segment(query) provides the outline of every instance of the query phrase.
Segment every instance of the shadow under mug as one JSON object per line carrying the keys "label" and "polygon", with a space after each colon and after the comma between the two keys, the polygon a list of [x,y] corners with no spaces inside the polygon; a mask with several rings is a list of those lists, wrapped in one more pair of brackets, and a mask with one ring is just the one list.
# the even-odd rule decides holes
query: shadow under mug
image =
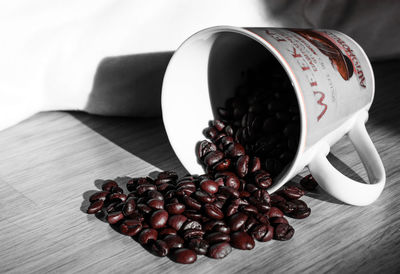
{"label": "shadow under mug", "polygon": [[[339,32],[331,30],[280,29],[276,28],[242,28],[227,26],[218,26],[203,30],[191,36],[177,49],[169,63],[164,78],[162,92],[162,109],[164,124],[171,144],[180,161],[189,172],[200,174],[204,172],[196,159],[195,146],[198,141],[204,139],[202,132],[210,120],[217,116],[217,108],[224,105],[225,100],[234,96],[235,89],[240,83],[243,71],[258,68],[260,64],[266,66],[272,61],[279,62],[290,81],[297,99],[300,115],[300,134],[297,151],[292,161],[277,177],[274,184],[268,191],[275,191],[307,167],[322,188],[335,198],[352,205],[368,205],[378,198],[384,187],[386,177],[382,162],[365,128],[365,124],[374,94],[374,78],[372,68],[366,55],[359,45],[349,37]],[[360,183],[349,178],[334,168],[326,158],[331,146],[347,133],[368,172],[369,184]]]}

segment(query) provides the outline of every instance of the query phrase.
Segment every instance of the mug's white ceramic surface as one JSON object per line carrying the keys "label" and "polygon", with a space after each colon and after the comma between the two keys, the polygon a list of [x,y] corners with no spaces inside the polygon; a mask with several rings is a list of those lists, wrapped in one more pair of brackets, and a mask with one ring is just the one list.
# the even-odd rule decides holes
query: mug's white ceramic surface
{"label": "mug's white ceramic surface", "polygon": [[[260,64],[268,65],[268,58],[275,57],[284,69],[291,82],[297,98],[301,119],[301,131],[297,152],[292,162],[282,171],[268,192],[273,192],[307,167],[323,189],[341,201],[355,205],[367,205],[376,200],[382,191],[385,183],[385,171],[380,158],[365,128],[365,124],[374,94],[374,80],[373,73],[369,60],[359,45],[349,37],[339,32],[331,30],[309,30],[266,28],[241,28],[225,26],[219,26],[203,30],[188,38],[178,49],[173,56],[165,73],[162,92],[162,105],[163,119],[170,142],[179,159],[189,172],[200,174],[204,172],[196,159],[195,146],[198,141],[204,139],[202,131],[214,117],[216,106],[223,106],[224,100],[233,96],[235,88],[239,83],[241,73]],[[368,172],[369,184],[360,183],[345,176],[333,167],[326,158],[331,146],[347,133]]]}

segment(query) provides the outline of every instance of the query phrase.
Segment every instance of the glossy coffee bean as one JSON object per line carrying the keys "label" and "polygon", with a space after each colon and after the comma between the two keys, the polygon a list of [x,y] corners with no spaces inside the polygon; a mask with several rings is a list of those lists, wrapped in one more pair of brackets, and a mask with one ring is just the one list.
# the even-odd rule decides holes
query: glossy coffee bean
{"label": "glossy coffee bean", "polygon": [[248,233],[242,231],[238,231],[231,234],[231,242],[232,247],[244,250],[250,250],[254,248],[255,244],[255,243],[253,239]]}
{"label": "glossy coffee bean", "polygon": [[219,189],[219,193],[224,195],[228,197],[237,198],[241,197],[239,191],[231,187],[225,186],[221,186]]}
{"label": "glossy coffee bean", "polygon": [[107,220],[109,224],[115,224],[124,218],[124,216],[122,212],[121,211],[117,211],[117,212],[110,213],[107,217]]}
{"label": "glossy coffee bean", "polygon": [[181,230],[195,229],[196,230],[202,230],[202,223],[201,225],[198,221],[191,219],[193,220],[190,220],[186,221],[182,227],[181,226]]}
{"label": "glossy coffee bean", "polygon": [[256,214],[258,213],[258,209],[255,206],[251,205],[245,205],[240,207],[240,211],[244,212],[248,214]]}
{"label": "glossy coffee bean", "polygon": [[199,255],[204,255],[207,253],[209,246],[208,242],[202,239],[198,238],[194,238],[189,241],[188,247],[193,250]]}
{"label": "glossy coffee bean", "polygon": [[263,170],[258,170],[258,171],[254,173],[254,184],[263,189],[265,189],[272,185],[272,180],[269,173]]}
{"label": "glossy coffee bean", "polygon": [[232,249],[231,245],[227,242],[222,242],[210,246],[208,253],[208,256],[215,259],[221,259],[227,256],[232,250]]}
{"label": "glossy coffee bean", "polygon": [[259,200],[259,201],[264,202],[268,204],[270,204],[270,196],[268,192],[266,190],[262,189],[258,189],[252,193],[252,196]]}
{"label": "glossy coffee bean", "polygon": [[88,207],[87,212],[89,214],[94,214],[100,211],[102,208],[104,204],[104,200],[97,200],[94,202]]}
{"label": "glossy coffee bean", "polygon": [[236,213],[238,212],[239,206],[238,204],[232,203],[230,204],[229,204],[225,211],[225,216],[227,217],[231,216]]}
{"label": "glossy coffee bean", "polygon": [[248,219],[248,215],[244,213],[240,212],[236,213],[229,218],[228,223],[232,231],[237,231],[241,229],[247,220]]}
{"label": "glossy coffee bean", "polygon": [[187,208],[190,208],[196,210],[200,210],[202,206],[202,204],[195,199],[189,196],[185,195],[184,197],[183,195],[183,200]]}
{"label": "glossy coffee bean", "polygon": [[271,240],[272,238],[273,240],[274,232],[274,227],[270,225],[267,225],[267,230],[265,234],[262,238],[262,239],[259,240],[262,242],[266,242]]}
{"label": "glossy coffee bean", "polygon": [[204,131],[204,135],[209,139],[213,139],[218,135],[218,131],[215,127],[211,126],[207,128]]}
{"label": "glossy coffee bean", "polygon": [[202,180],[200,183],[200,188],[204,191],[210,194],[214,194],[218,192],[218,187],[219,187],[217,183],[216,182],[212,180],[206,179],[207,180]]}
{"label": "glossy coffee bean", "polygon": [[296,210],[288,214],[288,216],[296,219],[303,219],[307,217],[311,214],[311,209],[309,208],[302,210]]}
{"label": "glossy coffee bean", "polygon": [[213,227],[213,231],[218,232],[225,233],[223,234],[228,234],[230,233],[230,229],[227,225],[223,224],[224,225],[217,225]]}
{"label": "glossy coffee bean", "polygon": [[210,194],[206,192],[201,190],[197,190],[194,194],[194,195],[196,199],[197,200],[202,203],[213,203],[215,200],[216,199],[215,196]]}
{"label": "glossy coffee bean", "polygon": [[148,242],[152,240],[152,241],[156,241],[158,236],[158,234],[157,230],[150,228],[146,228],[141,231],[138,238],[139,243],[143,245],[147,244]]}
{"label": "glossy coffee bean", "polygon": [[168,228],[164,228],[160,230],[159,231],[159,236],[162,238],[166,237],[164,236],[173,235],[177,235],[177,231],[174,229],[170,227],[166,227]]}
{"label": "glossy coffee bean", "polygon": [[213,230],[215,226],[220,225],[225,225],[225,221],[223,220],[211,220],[209,221],[204,223],[203,226],[203,230],[207,232],[211,231]]}
{"label": "glossy coffee bean", "polygon": [[230,144],[234,143],[234,141],[232,137],[230,136],[224,136],[224,137],[220,139],[220,144],[221,144],[223,149],[227,148]]}
{"label": "glossy coffee bean", "polygon": [[224,158],[224,153],[220,151],[216,150],[218,151],[213,151],[207,154],[204,158],[204,164],[208,165],[206,166],[211,166],[215,164]]}
{"label": "glossy coffee bean", "polygon": [[120,229],[119,227],[121,233],[128,236],[134,236],[139,233],[142,229],[142,225],[140,221],[134,220],[126,219],[128,220],[124,220],[122,224],[120,225]]}
{"label": "glossy coffee bean", "polygon": [[226,158],[221,160],[212,166],[211,170],[214,171],[218,172],[219,171],[224,171],[228,169],[231,165],[232,162],[231,161],[229,158]]}
{"label": "glossy coffee bean", "polygon": [[150,220],[150,224],[152,228],[157,229],[164,227],[167,223],[169,215],[167,211],[163,210],[157,210],[151,215]]}
{"label": "glossy coffee bean", "polygon": [[275,206],[276,205],[282,202],[285,203],[286,201],[287,200],[283,197],[275,193],[274,193],[270,195],[271,205]]}
{"label": "glossy coffee bean", "polygon": [[109,197],[110,201],[114,202],[118,200],[122,202],[125,202],[127,199],[127,195],[122,193],[112,193]]}
{"label": "glossy coffee bean", "polygon": [[274,218],[270,218],[269,221],[271,225],[276,226],[280,224],[289,224],[288,220],[284,217],[272,217]]}
{"label": "glossy coffee bean", "polygon": [[148,191],[153,190],[157,190],[157,187],[155,185],[151,184],[144,184],[137,186],[137,188],[136,189],[138,194],[141,195]]}
{"label": "glossy coffee bean", "polygon": [[181,229],[182,225],[187,221],[187,217],[183,215],[173,215],[169,217],[168,221],[168,225],[173,228],[177,231]]}
{"label": "glossy coffee bean", "polygon": [[182,248],[184,244],[184,239],[181,237],[177,235],[169,235],[165,237],[163,239],[166,243],[169,248],[169,249],[173,249]]}
{"label": "glossy coffee bean", "polygon": [[204,210],[207,215],[208,216],[213,219],[215,219],[220,220],[224,218],[224,214],[223,214],[222,210],[213,204],[205,204],[204,206]]}
{"label": "glossy coffee bean", "polygon": [[261,162],[259,158],[260,157],[252,157],[249,162],[249,173],[253,173],[261,169]]}
{"label": "glossy coffee bean", "polygon": [[223,184],[225,186],[233,188],[237,190],[238,190],[240,186],[240,182],[239,179],[235,173],[228,171],[222,171],[224,172],[219,172],[215,174],[216,180],[222,178]]}
{"label": "glossy coffee bean", "polygon": [[279,217],[283,217],[284,215],[283,213],[279,208],[275,207],[271,207],[269,211],[268,212],[268,217],[270,218]]}
{"label": "glossy coffee bean", "polygon": [[275,205],[277,207],[285,214],[288,214],[296,210],[297,208],[297,206],[294,202],[288,201],[284,202],[280,202]]}
{"label": "glossy coffee bean", "polygon": [[202,220],[203,216],[199,211],[195,210],[185,210],[182,214],[188,218],[189,219],[196,221],[200,221]]}
{"label": "glossy coffee bean", "polygon": [[90,196],[89,201],[93,203],[94,202],[98,201],[99,200],[105,201],[107,198],[107,196],[111,193],[107,191],[99,191]]}
{"label": "glossy coffee bean", "polygon": [[249,232],[255,225],[259,224],[259,221],[255,218],[251,216],[249,216],[249,217],[246,221],[242,228],[240,229],[246,232]]}
{"label": "glossy coffee bean", "polygon": [[172,204],[167,204],[166,207],[165,207],[169,214],[174,215],[178,215],[183,213],[185,209],[186,208],[184,204],[180,203],[170,203]]}
{"label": "glossy coffee bean", "polygon": [[277,240],[284,241],[288,240],[292,238],[294,234],[294,229],[288,224],[280,223],[282,224],[280,224],[274,228],[274,234],[273,238]]}
{"label": "glossy coffee bean", "polygon": [[225,153],[228,157],[235,158],[240,156],[245,155],[245,151],[244,147],[241,144],[237,143],[233,143],[229,145],[226,150]]}
{"label": "glossy coffee bean", "polygon": [[123,214],[126,216],[128,216],[134,213],[136,206],[135,200],[131,197],[129,198],[128,198],[124,205],[122,209]]}
{"label": "glossy coffee bean", "polygon": [[255,239],[259,241],[261,241],[267,232],[268,230],[268,225],[260,224],[256,225],[251,229],[251,236]]}
{"label": "glossy coffee bean", "polygon": [[216,151],[217,149],[216,145],[212,143],[207,141],[208,140],[203,140],[197,144],[196,153],[197,151],[197,157],[201,160],[209,153],[213,151]]}
{"label": "glossy coffee bean", "polygon": [[110,192],[113,193],[117,193],[122,194],[124,192],[123,189],[118,186],[114,187],[113,187]]}
{"label": "glossy coffee bean", "polygon": [[153,211],[152,208],[151,208],[147,205],[146,204],[138,203],[137,206],[136,206],[139,211],[140,212],[144,214],[149,214]]}
{"label": "glossy coffee bean", "polygon": [[215,127],[218,131],[222,131],[225,127],[225,123],[220,120],[216,119],[217,120],[213,120],[211,123],[213,127],[214,125],[214,129]]}
{"label": "glossy coffee bean", "polygon": [[183,233],[183,237],[185,241],[189,241],[190,239],[197,238],[203,238],[203,235],[206,233],[202,230],[194,229],[185,229]]}
{"label": "glossy coffee bean", "polygon": [[149,199],[153,199],[164,200],[164,197],[162,193],[156,190],[151,190],[149,191],[148,191],[147,195]]}
{"label": "glossy coffee bean", "polygon": [[158,241],[154,241],[151,245],[151,249],[152,253],[158,256],[163,257],[169,254],[169,248],[165,241],[161,240],[156,240]]}
{"label": "glossy coffee bean", "polygon": [[301,198],[304,194],[305,194],[303,190],[295,186],[285,186],[283,189],[278,192],[278,194],[288,199],[292,200]]}
{"label": "glossy coffee bean", "polygon": [[301,179],[300,183],[301,185],[304,189],[312,191],[315,190],[318,185],[318,184],[314,178],[310,173],[309,175],[308,175]]}
{"label": "glossy coffee bean", "polygon": [[176,187],[172,184],[168,183],[163,183],[157,186],[157,191],[165,193],[166,192],[170,190],[174,190],[175,188]]}
{"label": "glossy coffee bean", "polygon": [[105,182],[102,185],[102,190],[109,192],[110,192],[113,187],[118,187],[118,185],[115,181],[111,180],[109,180]]}
{"label": "glossy coffee bean", "polygon": [[175,262],[183,264],[189,264],[194,263],[197,259],[197,257],[196,252],[190,249],[185,248],[181,248],[174,251],[173,252],[171,257]]}
{"label": "glossy coffee bean", "polygon": [[247,155],[240,155],[236,161],[236,167],[235,165],[236,170],[236,174],[238,174],[238,176],[242,178],[246,176],[248,172],[250,157]]}
{"label": "glossy coffee bean", "polygon": [[159,199],[158,199],[155,198],[151,199],[147,201],[147,205],[153,209],[157,210],[160,209],[164,209],[164,201]]}
{"label": "glossy coffee bean", "polygon": [[229,242],[230,240],[230,236],[231,235],[220,232],[215,232],[211,233],[206,236],[205,235],[205,240],[210,244],[212,244],[220,242]]}

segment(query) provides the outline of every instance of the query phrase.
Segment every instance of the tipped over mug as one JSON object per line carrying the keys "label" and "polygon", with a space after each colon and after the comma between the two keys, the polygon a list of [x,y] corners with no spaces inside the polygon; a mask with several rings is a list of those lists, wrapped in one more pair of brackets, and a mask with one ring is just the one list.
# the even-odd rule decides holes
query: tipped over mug
{"label": "tipped over mug", "polygon": [[[245,71],[251,69],[264,60],[267,67],[269,58],[274,57],[283,68],[290,81],[297,99],[300,116],[300,135],[296,153],[292,161],[276,178],[274,185],[267,191],[274,192],[307,167],[320,186],[331,195],[339,200],[349,204],[363,206],[374,202],[380,195],[384,187],[386,177],[384,168],[379,155],[365,128],[365,124],[374,95],[374,78],[371,65],[364,51],[354,40],[342,33],[332,30],[265,28],[243,28],[227,26],[218,26],[202,30],[188,38],[176,51],[170,61],[165,74],[162,89],[162,110],[164,124],[171,144],[176,154],[188,172],[200,174],[204,172],[198,162],[194,151],[196,143],[203,138],[202,131],[207,125],[209,120],[215,119],[216,107],[228,98],[233,96],[235,88],[239,85],[240,75]],[[347,134],[366,169],[369,180],[368,184],[358,182],[349,178],[333,167],[326,157],[332,145]]]}

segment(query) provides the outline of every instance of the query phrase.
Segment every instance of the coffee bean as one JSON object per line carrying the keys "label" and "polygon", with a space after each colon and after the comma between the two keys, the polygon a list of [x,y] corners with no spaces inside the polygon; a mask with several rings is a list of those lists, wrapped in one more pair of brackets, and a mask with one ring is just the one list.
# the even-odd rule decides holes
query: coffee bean
{"label": "coffee bean", "polygon": [[170,203],[172,204],[167,204],[165,208],[166,208],[167,212],[172,215],[178,215],[183,213],[185,209],[186,208],[184,204],[180,203]]}
{"label": "coffee bean", "polygon": [[139,243],[143,245],[147,244],[150,241],[156,241],[158,236],[158,234],[157,230],[150,228],[146,228],[141,231],[138,238]]}
{"label": "coffee bean", "polygon": [[118,187],[118,185],[115,181],[111,180],[109,180],[105,181],[102,185],[102,190],[109,192],[110,192],[113,187]]}
{"label": "coffee bean", "polygon": [[275,193],[274,193],[270,195],[271,204],[274,206],[282,202],[285,203],[286,201],[286,199],[279,195]]}
{"label": "coffee bean", "polygon": [[294,233],[294,229],[288,224],[280,223],[282,224],[277,225],[274,230],[274,239],[282,241],[285,241],[291,239]]}
{"label": "coffee bean", "polygon": [[117,200],[122,201],[120,202],[125,202],[127,198],[127,195],[126,195],[122,193],[112,193],[110,196],[110,201],[115,202]]}
{"label": "coffee bean", "polygon": [[164,201],[162,200],[157,199],[153,198],[154,199],[151,199],[147,201],[147,205],[152,208],[157,210],[158,209],[164,209]]}
{"label": "coffee bean", "polygon": [[224,158],[224,153],[220,151],[216,150],[218,151],[213,151],[208,153],[204,158],[204,164],[208,165],[206,166],[211,166],[215,164]]}
{"label": "coffee bean", "polygon": [[174,190],[175,188],[176,187],[172,184],[168,183],[163,183],[159,185],[158,184],[157,189],[158,191],[165,192],[170,190]]}
{"label": "coffee bean", "polygon": [[252,157],[249,163],[249,173],[253,173],[261,169],[261,163],[259,158],[257,157]]}
{"label": "coffee bean", "polygon": [[315,190],[318,185],[318,184],[314,178],[310,173],[309,175],[308,175],[301,179],[300,183],[302,187],[303,187],[307,190],[313,191],[314,190]]}
{"label": "coffee bean", "polygon": [[284,202],[280,202],[276,204],[276,208],[277,206],[284,214],[288,214],[296,210],[297,209],[297,205],[294,203],[290,201],[286,201]]}
{"label": "coffee bean", "polygon": [[237,213],[239,206],[239,204],[232,203],[226,208],[225,215],[225,216],[229,217],[230,216],[236,213]]}
{"label": "coffee bean", "polygon": [[183,195],[183,200],[185,204],[188,208],[191,208],[195,210],[200,210],[202,206],[200,202],[199,202],[193,198],[189,196],[185,195],[184,197]]}
{"label": "coffee bean", "polygon": [[204,255],[207,253],[209,246],[209,244],[205,240],[198,238],[193,238],[195,239],[191,239],[188,245],[189,248],[193,250],[199,255]]}
{"label": "coffee bean", "polygon": [[139,211],[144,214],[150,214],[152,211],[152,209],[148,206],[146,204],[138,203],[140,204],[136,204],[138,205],[136,206]]}
{"label": "coffee bean", "polygon": [[120,226],[120,232],[125,235],[130,236],[134,236],[139,233],[142,229],[142,223],[136,220],[132,220],[128,219],[129,220],[124,220],[122,224]]}
{"label": "coffee bean", "polygon": [[307,217],[311,214],[311,209],[309,208],[302,210],[296,210],[292,212],[289,213],[288,216],[296,219],[303,219]]}
{"label": "coffee bean", "polygon": [[136,189],[138,194],[141,195],[148,191],[153,190],[157,190],[156,186],[151,184],[145,184],[141,185],[138,185]]}
{"label": "coffee bean", "polygon": [[175,262],[183,264],[189,264],[193,263],[197,260],[197,256],[195,252],[195,251],[185,248],[181,248],[174,251],[173,252],[172,257],[171,257]]}
{"label": "coffee bean", "polygon": [[152,228],[157,229],[164,227],[167,223],[168,219],[168,212],[165,210],[157,210],[151,215],[150,220],[150,224]]}
{"label": "coffee bean", "polygon": [[269,211],[268,212],[268,217],[270,218],[279,217],[283,217],[284,215],[283,213],[279,208],[275,207],[271,207]]}
{"label": "coffee bean", "polygon": [[152,191],[148,191],[147,195],[149,199],[153,199],[164,200],[164,197],[162,193],[156,190],[150,190]]}
{"label": "coffee bean", "polygon": [[223,242],[215,244],[211,246],[210,247],[208,253],[209,257],[216,259],[221,259],[227,256],[232,250],[231,245],[227,242]]}
{"label": "coffee bean", "polygon": [[245,205],[240,207],[240,211],[244,212],[248,214],[256,214],[258,213],[258,209],[255,206],[251,205]]}
{"label": "coffee bean", "polygon": [[260,241],[265,242],[269,241],[273,238],[274,234],[274,227],[270,225],[268,225],[267,228],[268,228],[266,233]]}
{"label": "coffee bean", "polygon": [[241,144],[237,143],[231,143],[227,148],[225,152],[226,155],[232,158],[235,158],[240,156],[245,155],[245,150],[243,146]]}
{"label": "coffee bean", "polygon": [[221,225],[217,225],[213,227],[213,231],[218,232],[225,233],[223,234],[228,234],[230,233],[230,229],[227,225],[223,224]]}
{"label": "coffee bean", "polygon": [[122,209],[122,211],[125,216],[129,216],[130,215],[135,211],[136,205],[135,200],[131,197],[129,198],[128,198],[124,205]]}
{"label": "coffee bean", "polygon": [[282,190],[278,191],[278,194],[288,199],[292,200],[301,198],[304,194],[305,194],[303,190],[295,186],[285,186]]}
{"label": "coffee bean", "polygon": [[255,244],[255,243],[253,239],[248,233],[242,231],[238,231],[231,234],[231,242],[230,242],[233,247],[244,250],[250,250],[254,248]]}
{"label": "coffee bean", "polygon": [[203,229],[207,232],[212,231],[215,226],[220,225],[225,225],[225,224],[224,220],[211,220],[209,221],[205,223],[204,222]]}
{"label": "coffee bean", "polygon": [[87,212],[89,214],[94,214],[100,211],[102,208],[104,204],[104,200],[97,200],[94,202],[88,207]]}
{"label": "coffee bean", "polygon": [[205,204],[204,207],[205,212],[210,218],[220,220],[224,218],[224,214],[223,214],[222,210],[213,204]]}
{"label": "coffee bean", "polygon": [[212,126],[214,126],[218,131],[222,131],[225,127],[225,125],[222,121],[217,119],[218,120],[214,120],[211,122]]}
{"label": "coffee bean", "polygon": [[188,230],[184,230],[183,235],[184,240],[189,241],[190,239],[197,238],[202,238],[205,233],[203,230],[193,229],[186,229]]}
{"label": "coffee bean", "polygon": [[208,234],[205,238],[205,240],[210,244],[212,244],[220,242],[229,242],[230,240],[230,236],[231,235],[220,232],[214,232],[210,234]]}
{"label": "coffee bean", "polygon": [[202,180],[200,183],[200,188],[204,191],[210,194],[215,194],[218,190],[218,185],[215,181],[205,179],[207,180]]}
{"label": "coffee bean", "polygon": [[248,232],[256,225],[259,223],[257,219],[251,216],[249,216],[249,217],[246,221],[242,228],[243,231]]}
{"label": "coffee bean", "polygon": [[124,216],[122,212],[121,211],[117,211],[117,212],[110,213],[107,218],[108,223],[111,224],[115,224],[124,218]]}
{"label": "coffee bean", "polygon": [[274,218],[270,218],[269,221],[271,225],[276,226],[280,224],[288,224],[288,220],[284,217],[272,217]]}
{"label": "coffee bean", "polygon": [[198,221],[191,219],[193,220],[189,220],[186,222],[184,224],[181,228],[184,232],[184,230],[193,229],[198,230],[202,230],[202,226]]}
{"label": "coffee bean", "polygon": [[105,201],[107,198],[107,196],[111,193],[107,191],[99,191],[90,196],[89,201],[93,203],[94,202],[98,201],[99,200]]}
{"label": "coffee bean", "polygon": [[255,225],[251,230],[251,233],[252,237],[259,241],[261,241],[267,232],[268,230],[268,226],[263,224],[257,224],[259,225]]}
{"label": "coffee bean", "polygon": [[237,231],[241,229],[247,220],[248,219],[248,215],[244,213],[240,212],[236,213],[229,218],[228,223],[232,231]]}
{"label": "coffee bean", "polygon": [[159,236],[163,238],[164,237],[170,235],[177,235],[177,231],[174,229],[170,227],[166,227],[168,228],[164,228],[160,230],[159,231]]}
{"label": "coffee bean", "polygon": [[187,220],[187,217],[183,215],[173,215],[169,217],[168,221],[168,225],[178,231]]}
{"label": "coffee bean", "polygon": [[253,176],[254,176],[254,183],[259,187],[265,189],[272,185],[272,180],[269,173],[263,170],[259,170],[255,172]]}
{"label": "coffee bean", "polygon": [[182,248],[184,244],[184,239],[181,237],[177,235],[169,235],[163,238],[164,241],[167,245],[169,249],[173,249]]}
{"label": "coffee bean", "polygon": [[205,203],[212,203],[215,201],[216,197],[204,191],[200,190],[199,190],[194,193],[195,198],[200,202]]}
{"label": "coffee bean", "polygon": [[203,216],[202,215],[201,213],[196,210],[186,210],[183,212],[183,216],[184,215],[189,219],[196,221],[201,221]]}
{"label": "coffee bean", "polygon": [[238,175],[238,176],[242,178],[246,176],[248,172],[248,169],[250,158],[248,155],[240,155],[236,161],[236,172]]}
{"label": "coffee bean", "polygon": [[165,241],[161,240],[156,240],[158,241],[153,242],[151,246],[151,251],[156,255],[162,257],[167,256],[169,252],[169,248]]}
{"label": "coffee bean", "polygon": [[227,158],[223,159],[218,162],[212,166],[211,170],[216,171],[223,171],[229,169],[229,168],[231,165],[231,160]]}

